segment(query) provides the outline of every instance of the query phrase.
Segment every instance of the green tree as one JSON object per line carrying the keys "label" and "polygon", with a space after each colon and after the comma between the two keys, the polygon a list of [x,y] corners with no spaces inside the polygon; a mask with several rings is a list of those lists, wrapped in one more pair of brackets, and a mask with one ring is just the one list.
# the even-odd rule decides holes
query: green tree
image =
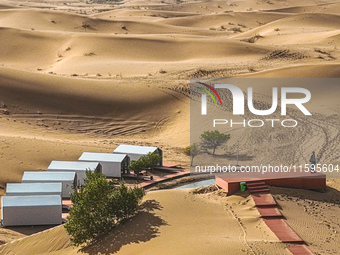
{"label": "green tree", "polygon": [[121,220],[125,220],[136,214],[139,205],[139,201],[142,199],[145,194],[144,190],[143,189],[133,188],[135,189],[130,189],[125,185],[122,182],[119,187],[112,193],[110,197],[111,203],[110,202],[111,208],[111,214],[116,216],[117,218]]}
{"label": "green tree", "polygon": [[131,161],[131,162],[129,166],[129,170],[135,171],[134,172],[137,176],[137,180],[140,173],[145,167],[145,163],[139,159],[140,160],[135,161]]}
{"label": "green tree", "polygon": [[199,144],[195,143],[191,145],[184,148],[183,150],[184,154],[185,154],[191,157],[190,166],[194,165],[193,164],[193,161],[195,157],[196,156],[200,154],[201,152],[201,150]]}
{"label": "green tree", "polygon": [[203,147],[206,149],[212,149],[212,155],[215,155],[215,151],[217,147],[228,141],[230,138],[230,134],[225,134],[221,133],[217,130],[213,130],[215,131],[206,131],[201,134],[202,146]]}
{"label": "green tree", "polygon": [[161,159],[161,156],[159,154],[152,152],[154,153],[149,153],[146,155],[141,157],[142,162],[143,162],[145,168],[151,168],[149,169],[153,170],[154,166],[158,164],[158,163]]}
{"label": "green tree", "polygon": [[133,171],[138,176],[140,172],[144,169],[146,170],[149,169],[153,170],[154,166],[161,160],[161,156],[159,154],[155,153],[148,153],[148,154],[141,157],[136,161],[132,161],[130,164],[129,169]]}
{"label": "green tree", "polygon": [[70,237],[71,242],[76,246],[83,245],[87,245],[93,243],[97,238],[99,236],[111,230],[116,225],[122,221],[132,216],[137,212],[140,201],[144,194],[144,190],[140,188],[128,188],[125,184],[121,183],[117,189],[114,182],[106,180],[105,176],[98,172],[87,171],[84,185],[80,189],[75,191],[71,196],[71,200],[73,204],[67,222],[64,226]]}
{"label": "green tree", "polygon": [[184,149],[183,147],[183,150],[182,150],[185,155],[190,156],[190,146],[191,148],[190,144],[188,147],[187,145]]}

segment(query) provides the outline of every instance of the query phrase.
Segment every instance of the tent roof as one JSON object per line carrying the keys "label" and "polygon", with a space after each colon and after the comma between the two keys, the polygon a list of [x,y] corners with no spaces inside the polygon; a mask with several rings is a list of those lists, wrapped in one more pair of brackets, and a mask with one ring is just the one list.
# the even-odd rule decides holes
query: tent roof
{"label": "tent roof", "polygon": [[52,161],[47,169],[48,170],[57,170],[74,171],[78,171],[95,170],[98,166],[101,163],[97,162],[90,162],[70,161]]}
{"label": "tent roof", "polygon": [[130,154],[128,153],[135,154],[139,154],[146,155],[151,152],[151,153],[156,151],[156,150],[160,148],[156,147],[147,146],[131,145],[121,144],[112,152],[115,153],[123,153]]}
{"label": "tent roof", "polygon": [[122,162],[127,155],[125,154],[121,154],[103,153],[85,152],[80,156],[81,157],[77,160],[91,161],[108,162]]}
{"label": "tent roof", "polygon": [[39,196],[3,196],[2,199],[2,207],[19,207],[38,206],[49,206],[60,205],[62,204],[61,200],[61,196],[57,195],[43,195]]}
{"label": "tent roof", "polygon": [[59,182],[68,181],[74,181],[76,174],[75,172],[58,172],[40,171],[25,171],[23,176],[22,178],[23,182],[24,180],[29,181],[47,181],[45,182],[54,181],[61,181]]}
{"label": "tent roof", "polygon": [[48,192],[55,193],[62,192],[62,184],[60,183],[7,183],[6,193],[31,193]]}

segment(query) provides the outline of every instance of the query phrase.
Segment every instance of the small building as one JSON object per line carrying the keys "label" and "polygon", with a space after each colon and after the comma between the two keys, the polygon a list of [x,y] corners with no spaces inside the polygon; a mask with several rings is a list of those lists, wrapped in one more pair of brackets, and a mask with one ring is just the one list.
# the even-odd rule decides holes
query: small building
{"label": "small building", "polygon": [[162,150],[157,147],[146,146],[132,145],[121,144],[112,152],[115,154],[127,154],[130,158],[131,161],[135,161],[139,159],[141,157],[148,154],[149,153],[156,153],[160,155],[161,157],[161,159],[158,164],[161,166],[163,165],[163,154]]}
{"label": "small building", "polygon": [[96,171],[101,172],[101,166],[99,162],[90,162],[70,161],[52,161],[47,169],[47,171],[53,171],[58,172],[62,171],[69,172],[76,172],[77,174],[77,186],[79,187],[82,185],[84,185],[84,181],[86,177],[86,171]]}
{"label": "small building", "polygon": [[2,225],[6,227],[9,226],[46,225],[53,225],[62,224],[62,201],[60,195],[45,195],[41,196],[3,196],[1,199],[1,213]]}
{"label": "small building", "polygon": [[101,165],[103,174],[108,177],[112,177],[121,178],[122,174],[124,174],[128,173],[128,167],[130,163],[130,157],[125,154],[100,153],[90,152],[85,152],[80,156],[81,157],[77,160],[82,161],[99,162]]}
{"label": "small building", "polygon": [[62,183],[62,198],[69,198],[71,192],[72,194],[73,190],[76,186],[77,175],[76,172],[59,172],[39,171],[25,171],[22,178],[22,183],[51,183],[49,182],[57,183]]}
{"label": "small building", "polygon": [[6,189],[6,196],[21,196],[40,195],[57,195],[61,196],[62,194],[62,183],[8,183]]}

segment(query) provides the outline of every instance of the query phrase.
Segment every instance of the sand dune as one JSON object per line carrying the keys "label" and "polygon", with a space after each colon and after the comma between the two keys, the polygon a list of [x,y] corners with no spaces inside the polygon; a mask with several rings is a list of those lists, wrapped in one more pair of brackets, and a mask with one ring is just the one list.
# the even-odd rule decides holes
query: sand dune
{"label": "sand dune", "polygon": [[323,65],[312,65],[294,66],[283,68],[279,68],[256,73],[257,74],[251,74],[243,75],[243,77],[274,78],[287,78],[285,77],[294,78],[307,78],[305,77],[312,78],[340,78],[340,64],[325,64]]}
{"label": "sand dune", "polygon": [[132,20],[130,19],[136,20],[145,19],[152,20],[156,20],[172,18],[185,17],[198,15],[197,13],[193,12],[181,12],[169,11],[147,10],[125,10],[119,9],[117,10],[109,11],[92,15],[92,17],[94,17],[104,19],[124,19]]}
{"label": "sand dune", "polygon": [[32,71],[35,70],[41,66],[50,66],[58,60],[58,51],[65,50],[67,46],[64,47],[60,47],[67,42],[67,38],[64,36],[57,35],[51,38],[49,33],[45,32],[31,33],[33,32],[7,28],[0,28],[1,39],[0,40],[3,46],[0,52],[1,64],[3,65],[7,62],[8,65],[18,68],[28,68]]}
{"label": "sand dune", "polygon": [[[61,250],[64,252],[72,251],[72,248],[69,243],[69,239],[62,225],[61,226],[29,237],[24,238],[19,241],[12,243],[8,244],[6,247],[2,247],[1,254],[18,254],[24,250],[29,254],[61,254],[60,251]],[[41,237],[48,238],[50,244],[46,246],[46,241]]]}
{"label": "sand dune", "polygon": [[287,13],[324,13],[335,14],[339,14],[340,8],[340,4],[336,2],[332,3],[322,3],[315,5],[310,5],[298,6],[283,8],[267,10],[268,11],[280,12]]}
{"label": "sand dune", "polygon": [[[331,30],[324,32],[316,31],[304,32],[297,36],[296,33],[286,33],[283,31],[282,33],[278,32],[272,32],[276,30],[268,31],[268,33],[263,37],[259,37],[256,41],[257,44],[266,45],[280,45],[280,43],[284,43],[284,45],[289,46],[293,46],[294,48],[297,44],[301,47],[312,48],[310,47],[316,46],[326,47],[334,51],[334,45],[336,44],[336,40],[333,42],[332,38],[339,34],[340,30]],[[247,33],[248,37],[242,38],[246,40],[255,36],[255,37],[259,34],[253,34],[253,36]]]}
{"label": "sand dune", "polygon": [[[300,14],[292,16],[283,18],[269,23],[262,26],[238,35],[234,36],[234,38],[240,38],[248,36],[253,36],[257,34],[264,36],[276,34],[284,35],[287,34],[294,34],[297,38],[299,33],[303,33],[301,36],[306,33],[311,32],[329,31],[330,30],[339,29],[340,19],[340,15],[326,14]],[[277,29],[277,31],[274,30]]]}
{"label": "sand dune", "polygon": [[0,4],[0,9],[12,9],[13,8],[14,10],[15,7],[10,5],[4,4]]}
{"label": "sand dune", "polygon": [[[69,75],[73,74],[82,75],[86,73],[93,75],[98,73],[107,75],[109,73],[115,75],[123,72],[125,74],[131,64],[139,65],[138,61],[149,65],[153,62],[173,62],[195,60],[203,64],[206,60],[213,59],[217,60],[242,54],[244,58],[251,56],[260,56],[270,52],[269,48],[256,45],[250,45],[246,43],[224,38],[170,38],[166,36],[160,36],[156,37],[148,36],[129,36],[107,35],[77,34],[69,35],[64,33],[58,34],[54,32],[26,31],[9,28],[0,29],[2,49],[0,52],[1,61],[3,65],[32,71],[54,72],[60,74],[65,74]],[[140,70],[144,74],[150,72],[156,72],[162,68],[156,65],[150,70]],[[132,70],[135,75],[139,73]]]}
{"label": "sand dune", "polygon": [[[113,86],[111,81],[96,81],[77,79],[70,79],[39,74],[31,74],[14,70],[1,68],[0,70],[1,88],[1,98],[7,105],[14,104],[20,104],[20,108],[27,109],[22,112],[34,112],[40,110],[60,114],[78,114],[96,116],[111,116],[120,119],[128,113],[131,120],[136,116],[141,117],[144,115],[150,121],[156,117],[156,119],[171,116],[176,112],[177,98],[171,96],[171,92],[166,93],[156,88],[142,87],[135,83],[127,83]],[[140,115],[142,109],[144,114]],[[86,107],[92,105],[96,107]]]}
{"label": "sand dune", "polygon": [[340,31],[334,31],[334,33],[332,33],[328,36],[325,38],[323,38],[321,37],[319,42],[324,45],[333,45],[335,48],[338,44],[339,46],[340,40]]}
{"label": "sand dune", "polygon": [[[134,143],[136,138],[148,137],[153,136],[152,140],[167,146],[172,143],[176,146],[185,146],[188,142],[187,134],[190,124],[186,121],[187,107],[186,97],[173,91],[163,89],[159,89],[157,85],[144,84],[134,81],[103,81],[57,77],[51,75],[37,74],[5,68],[0,68],[0,95],[1,109],[4,105],[10,116],[0,115],[0,126],[4,126],[1,136],[2,152],[0,159],[1,164],[7,166],[0,171],[3,177],[0,181],[2,188],[8,182],[17,182],[21,180],[23,171],[35,169],[46,169],[50,161],[57,158],[62,159],[76,160],[82,152],[91,148],[96,151],[106,148],[106,152],[112,151],[113,141],[102,143],[103,136],[110,140],[114,137],[129,137]],[[42,135],[40,130],[43,128],[50,135]],[[169,139],[175,130],[177,139]],[[98,141],[93,135],[101,137]],[[89,141],[94,146],[86,145]],[[66,133],[71,135],[65,138]],[[144,109],[142,115],[140,109]]]}
{"label": "sand dune", "polygon": [[0,12],[0,27],[9,27],[28,30],[35,30],[67,32],[106,33],[113,34],[117,33],[120,34],[149,34],[172,33],[185,33],[184,28],[178,28],[164,24],[136,21],[121,20],[123,21],[101,19],[88,17],[83,15],[67,13],[62,13],[58,11],[32,10],[4,10]]}
{"label": "sand dune", "polygon": [[[273,7],[271,2],[265,1],[239,1],[234,1],[229,2],[223,1],[215,1],[186,3],[182,3],[175,5],[168,5],[157,7],[152,7],[151,9],[174,11],[179,11],[192,12],[194,11],[202,13],[219,13],[233,11],[246,11],[257,10],[261,9],[262,10],[269,9]],[[276,2],[276,6],[284,7],[289,1],[283,2]],[[301,1],[302,3],[305,2],[313,2],[308,0],[306,1]]]}
{"label": "sand dune", "polygon": [[210,14],[200,15],[185,17],[181,17],[169,19],[164,19],[160,22],[167,24],[175,25],[177,26],[207,28],[217,28],[217,26],[220,30],[222,25],[225,29],[230,30],[231,28],[239,26],[243,30],[248,30],[257,26],[283,18],[291,15],[290,14],[276,13],[270,13],[248,12],[235,12],[237,13],[229,12],[231,13],[215,14]]}

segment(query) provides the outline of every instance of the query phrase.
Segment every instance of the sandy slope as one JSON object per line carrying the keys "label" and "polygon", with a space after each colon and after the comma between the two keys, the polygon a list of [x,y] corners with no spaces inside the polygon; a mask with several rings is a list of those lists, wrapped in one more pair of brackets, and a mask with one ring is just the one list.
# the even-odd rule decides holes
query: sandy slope
{"label": "sandy slope", "polygon": [[291,14],[266,12],[262,13],[256,12],[227,12],[229,13],[217,14],[207,14],[183,17],[180,17],[168,19],[164,19],[160,22],[167,24],[175,25],[177,26],[207,28],[221,28],[221,26],[225,27],[226,29],[238,26],[238,24],[242,24],[244,26],[241,26],[242,30],[249,30],[249,27],[256,27],[263,23],[267,23],[290,16],[292,16]]}
{"label": "sandy slope", "polygon": [[322,13],[339,14],[340,8],[340,4],[337,2],[333,2],[329,3],[325,2],[326,3],[322,3],[315,5],[293,6],[294,7],[281,8],[269,10],[268,11],[282,12],[287,13]]}
{"label": "sandy slope", "polygon": [[[121,74],[126,75],[141,75],[149,72],[154,73],[160,70],[162,66],[167,65],[180,70],[190,62],[196,65],[203,65],[208,61],[215,61],[221,64],[228,58],[241,54],[244,58],[257,57],[270,52],[270,48],[263,47],[225,38],[197,38],[193,37],[189,38],[174,35],[170,37],[165,35],[154,36],[150,35],[133,35],[91,34],[77,33],[73,34],[44,31],[31,31],[8,28],[0,29],[2,48],[0,52],[1,61],[5,66],[18,68],[35,72],[40,71],[61,74],[94,75],[99,74],[104,76]],[[141,68],[130,70],[132,65]],[[179,67],[178,62],[184,62]]]}
{"label": "sandy slope", "polygon": [[[102,238],[102,241],[82,251],[86,254],[113,254],[119,252],[119,254],[147,254],[159,254],[161,246],[163,254],[225,254],[226,249],[233,254],[251,254],[255,252],[270,252],[277,255],[283,246],[278,242],[276,237],[260,219],[251,199],[241,196],[221,197],[216,194],[194,195],[188,190],[174,190],[172,191],[157,191],[148,193],[145,198],[144,210],[130,221],[114,230],[108,235]],[[1,254],[7,254],[24,250],[30,254],[77,254],[77,249],[71,247],[62,226],[7,245],[0,249]],[[53,244],[43,242],[44,238],[52,238]],[[261,239],[266,239],[269,243],[263,243]],[[239,208],[236,215],[235,210],[229,208]],[[243,220],[240,225],[239,219]]]}
{"label": "sandy slope", "polygon": [[116,9],[118,10],[108,11],[92,15],[92,17],[100,18],[105,19],[119,19],[126,20],[127,18],[130,20],[147,20],[152,21],[163,20],[163,18],[172,18],[185,17],[198,15],[197,13],[193,12],[177,12],[169,11],[147,10],[140,10],[120,9]]}
{"label": "sandy slope", "polygon": [[279,68],[265,71],[254,74],[243,75],[242,77],[265,78],[287,78],[285,77],[294,78],[340,78],[340,64],[324,64],[322,65],[300,65],[282,68]]}
{"label": "sandy slope", "polygon": [[[154,135],[149,141],[156,141],[166,147],[184,146],[188,143],[187,136],[189,124],[186,120],[188,103],[185,96],[169,90],[162,90],[157,87],[146,84],[142,86],[135,81],[128,82],[96,81],[80,79],[73,79],[29,73],[10,69],[0,69],[1,102],[10,113],[10,117],[1,114],[0,122],[3,127],[1,136],[2,150],[1,161],[6,167],[1,169],[2,185],[10,181],[20,181],[23,170],[46,169],[50,161],[55,158],[76,160],[83,150],[103,150],[99,147],[104,145],[102,138],[111,139],[118,136],[124,136],[129,139],[142,139]],[[92,147],[84,147],[88,141],[99,144]],[[106,145],[107,151],[112,151],[114,145]],[[177,134],[176,139],[169,139],[173,132]],[[45,135],[40,133],[41,128],[45,129]],[[182,123],[181,129],[178,129],[178,123]],[[82,138],[81,134],[88,135]],[[99,136],[95,139],[93,135]]]}
{"label": "sandy slope", "polygon": [[[312,14],[302,14],[281,18],[257,28],[252,29],[243,33],[232,37],[242,39],[258,35],[263,36],[256,43],[268,45],[279,44],[291,45],[302,44],[310,44],[339,34],[339,27],[340,16],[338,15],[314,13]],[[334,50],[334,45],[330,45],[333,46],[332,50]],[[323,44],[323,46],[327,46],[327,44]]]}
{"label": "sandy slope", "polygon": [[31,74],[31,73],[2,68],[0,72],[2,96],[2,100],[4,104],[21,104],[22,109],[15,113],[35,113],[39,110],[44,113],[65,114],[73,114],[90,115],[100,117],[114,117],[118,119],[123,118],[128,112],[130,120],[134,119],[136,115],[142,119],[144,114],[146,121],[156,121],[162,118],[173,116],[179,109],[176,102],[180,101],[175,97],[171,97],[172,92],[167,92],[159,89],[150,87],[142,87],[137,82],[125,83],[114,82],[118,85],[114,86],[112,81],[95,81],[87,79],[72,79],[41,74]]}
{"label": "sandy slope", "polygon": [[[28,30],[34,30],[68,32],[99,33],[120,34],[124,34],[128,33],[133,34],[143,34],[176,33],[185,33],[185,29],[157,23],[139,21],[132,21],[124,19],[120,20],[113,19],[109,20],[98,18],[94,18],[83,15],[69,13],[65,13],[58,11],[32,10],[22,9],[24,10],[2,10],[0,13],[0,26],[16,28]],[[196,30],[191,28],[194,32]]]}
{"label": "sandy slope", "polygon": [[328,187],[325,194],[311,191],[303,191],[295,189],[271,188],[272,193],[280,206],[282,212],[285,216],[289,225],[305,240],[315,254],[338,254],[340,248],[338,241],[338,234],[340,230],[340,225],[335,219],[340,212],[340,191],[339,193],[340,184],[339,179],[329,179],[327,182]]}

